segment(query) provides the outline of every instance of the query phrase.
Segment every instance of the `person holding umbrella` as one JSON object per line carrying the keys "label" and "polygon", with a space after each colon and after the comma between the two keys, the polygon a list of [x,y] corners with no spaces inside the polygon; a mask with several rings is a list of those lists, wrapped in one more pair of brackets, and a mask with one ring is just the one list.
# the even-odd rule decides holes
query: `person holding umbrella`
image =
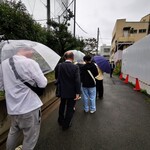
{"label": "person holding umbrella", "polygon": [[9,131],[7,140],[6,145],[6,150],[14,150],[17,145],[16,145],[21,131],[23,131],[24,138],[23,139],[23,144],[22,148],[26,150],[28,149],[33,150],[37,142],[39,136],[41,120],[41,107],[43,104],[38,95],[31,89],[22,82],[19,78],[20,77],[25,81],[34,86],[35,84],[39,87],[44,88],[47,84],[47,80],[42,71],[38,63],[31,59],[30,58],[32,57],[33,53],[33,49],[29,47],[22,47],[18,48],[17,53],[12,57],[4,60],[1,65],[2,67],[2,71],[3,75],[1,79],[0,80],[1,85],[4,85],[5,94],[7,109],[9,115],[11,120],[11,126]]}
{"label": "person holding umbrella", "polygon": [[111,70],[109,61],[105,58],[103,56],[97,55],[92,58],[93,63],[94,61],[96,65],[99,73],[97,77],[96,78],[96,83],[97,95],[99,99],[103,99],[104,88],[103,85],[103,75],[104,71],[106,73],[110,73]]}
{"label": "person holding umbrella", "polygon": [[101,69],[99,68],[97,64],[95,64],[97,68],[98,72],[98,76],[95,77],[96,81],[96,90],[97,94],[96,92],[96,97],[100,99],[101,101],[103,98],[104,89],[103,82],[103,73]]}

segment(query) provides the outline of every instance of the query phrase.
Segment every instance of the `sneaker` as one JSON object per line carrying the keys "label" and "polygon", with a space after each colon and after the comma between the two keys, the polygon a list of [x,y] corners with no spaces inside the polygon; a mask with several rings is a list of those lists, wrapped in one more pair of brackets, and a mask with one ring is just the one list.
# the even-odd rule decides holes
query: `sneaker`
{"label": "sneaker", "polygon": [[77,108],[73,107],[73,111],[77,110],[75,109]]}
{"label": "sneaker", "polygon": [[96,111],[90,111],[91,115],[92,114]]}

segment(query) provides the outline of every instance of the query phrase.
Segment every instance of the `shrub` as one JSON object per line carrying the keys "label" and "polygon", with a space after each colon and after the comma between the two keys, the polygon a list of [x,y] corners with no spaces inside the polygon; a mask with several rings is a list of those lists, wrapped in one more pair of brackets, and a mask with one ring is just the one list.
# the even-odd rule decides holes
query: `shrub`
{"label": "shrub", "polygon": [[120,75],[121,71],[121,61],[119,62],[117,62],[115,68],[113,72],[114,75]]}

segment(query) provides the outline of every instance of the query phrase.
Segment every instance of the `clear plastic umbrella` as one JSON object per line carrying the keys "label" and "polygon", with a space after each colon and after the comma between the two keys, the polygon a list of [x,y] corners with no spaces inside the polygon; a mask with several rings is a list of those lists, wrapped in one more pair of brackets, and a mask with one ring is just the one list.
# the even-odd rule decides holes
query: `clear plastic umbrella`
{"label": "clear plastic umbrella", "polygon": [[78,50],[68,50],[72,52],[73,52],[74,56],[74,61],[77,62],[83,62],[83,57],[86,55],[84,53]]}
{"label": "clear plastic umbrella", "polygon": [[8,41],[4,41],[0,43],[0,63],[6,59],[11,57],[17,53],[18,49],[23,48],[27,48],[27,49],[31,48],[34,52],[34,54],[32,58],[34,60],[40,65],[40,67],[44,74],[45,74],[54,70],[57,64],[60,59],[60,56],[56,53],[50,48],[40,43],[32,41],[26,40],[10,40]]}

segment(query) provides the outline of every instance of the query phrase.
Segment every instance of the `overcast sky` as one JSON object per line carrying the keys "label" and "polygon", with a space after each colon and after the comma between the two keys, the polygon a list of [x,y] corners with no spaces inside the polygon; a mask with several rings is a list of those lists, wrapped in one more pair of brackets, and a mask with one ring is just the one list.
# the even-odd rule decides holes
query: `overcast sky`
{"label": "overcast sky", "polygon": [[[112,33],[115,23],[117,19],[125,19],[128,21],[140,21],[141,18],[146,15],[150,13],[150,0],[76,0],[76,21],[85,32],[83,32],[77,25],[76,28],[76,34],[77,36],[81,36],[85,38],[97,38],[97,30],[99,26],[100,32],[99,43],[100,45],[105,44],[111,44]],[[44,4],[46,5],[46,0],[23,0],[21,1],[26,3],[25,4],[30,13],[32,13],[35,20],[42,19],[46,19],[46,8]]]}

